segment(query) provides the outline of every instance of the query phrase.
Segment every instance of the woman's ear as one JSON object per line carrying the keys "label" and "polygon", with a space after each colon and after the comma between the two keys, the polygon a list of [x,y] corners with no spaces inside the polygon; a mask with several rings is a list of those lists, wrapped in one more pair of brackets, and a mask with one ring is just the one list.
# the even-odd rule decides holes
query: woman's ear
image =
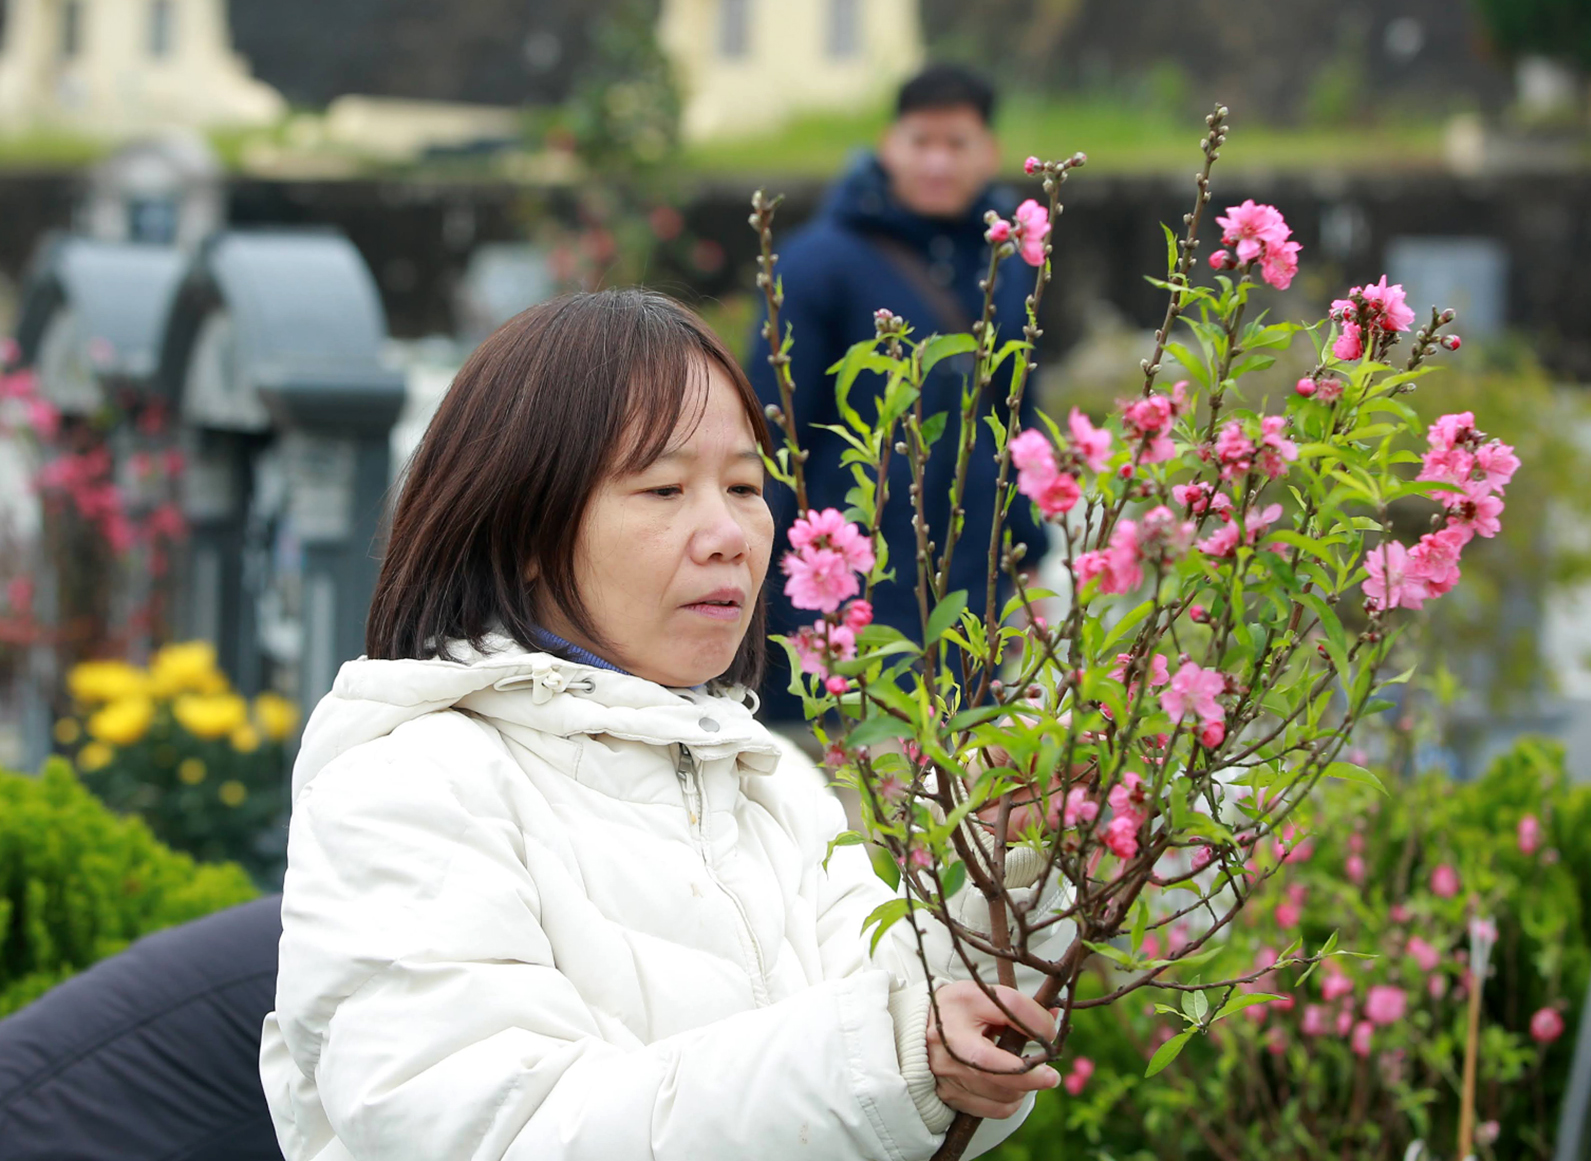
{"label": "woman's ear", "polygon": [[539,575],[539,563],[533,559],[526,564],[523,571],[523,579],[528,584],[533,584],[537,579]]}

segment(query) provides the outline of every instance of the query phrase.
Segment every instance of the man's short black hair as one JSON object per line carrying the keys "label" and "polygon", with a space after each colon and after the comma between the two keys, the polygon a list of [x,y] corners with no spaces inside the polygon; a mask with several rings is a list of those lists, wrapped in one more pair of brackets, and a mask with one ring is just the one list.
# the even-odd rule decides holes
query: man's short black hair
{"label": "man's short black hair", "polygon": [[996,102],[996,94],[992,85],[981,76],[971,70],[958,65],[941,63],[930,65],[904,84],[899,93],[896,105],[896,119],[914,111],[968,106],[974,109],[986,125],[992,124]]}

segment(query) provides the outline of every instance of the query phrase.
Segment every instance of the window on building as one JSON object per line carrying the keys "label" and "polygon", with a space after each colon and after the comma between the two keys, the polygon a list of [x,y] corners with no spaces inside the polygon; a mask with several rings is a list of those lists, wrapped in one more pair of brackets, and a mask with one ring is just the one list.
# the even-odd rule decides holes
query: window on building
{"label": "window on building", "polygon": [[750,10],[751,0],[720,0],[719,47],[721,55],[727,58],[742,58],[749,54],[750,46]]}
{"label": "window on building", "polygon": [[60,10],[60,54],[63,59],[73,59],[81,54],[83,46],[84,0],[63,0]]}
{"label": "window on building", "polygon": [[151,56],[157,58],[165,58],[173,53],[175,45],[175,14],[173,0],[151,0],[149,12],[149,51]]}
{"label": "window on building", "polygon": [[858,55],[861,50],[861,0],[829,0],[828,52],[830,56],[837,58],[850,58]]}

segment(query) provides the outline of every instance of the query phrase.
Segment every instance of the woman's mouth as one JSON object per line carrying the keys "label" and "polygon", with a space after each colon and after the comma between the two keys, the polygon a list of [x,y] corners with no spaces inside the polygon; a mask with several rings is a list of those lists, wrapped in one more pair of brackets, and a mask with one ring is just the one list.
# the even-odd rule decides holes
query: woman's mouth
{"label": "woman's mouth", "polygon": [[698,600],[682,606],[687,610],[719,621],[734,622],[740,618],[744,604],[744,595],[737,590],[720,590],[709,594]]}

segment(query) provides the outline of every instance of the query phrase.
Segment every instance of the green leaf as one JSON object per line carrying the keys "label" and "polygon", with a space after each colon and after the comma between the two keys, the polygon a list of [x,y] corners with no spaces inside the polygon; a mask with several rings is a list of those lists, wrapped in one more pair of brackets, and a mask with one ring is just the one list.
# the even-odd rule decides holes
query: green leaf
{"label": "green leaf", "polygon": [[957,622],[967,605],[967,592],[963,589],[949,594],[935,607],[928,620],[925,630],[925,642],[931,643],[939,638],[949,627]]}
{"label": "green leaf", "polygon": [[1215,1015],[1211,1023],[1217,1022],[1229,1016],[1261,1003],[1266,1003],[1282,999],[1282,996],[1266,993],[1247,993],[1235,997],[1226,1003]]}
{"label": "green leaf", "polygon": [[1346,761],[1334,761],[1324,769],[1323,776],[1361,784],[1372,787],[1383,794],[1387,793],[1386,788],[1375,774],[1361,766]]}
{"label": "green leaf", "polygon": [[876,875],[893,890],[898,889],[900,878],[900,868],[888,850],[880,846],[871,846],[868,851],[868,856]]}
{"label": "green leaf", "polygon": [[876,926],[871,940],[870,951],[876,950],[878,943],[889,927],[909,913],[911,906],[909,900],[902,898],[893,898],[874,909],[863,921],[861,929],[864,933],[871,927]]}
{"label": "green leaf", "polygon": [[923,345],[922,372],[924,380],[936,364],[946,358],[961,354],[977,351],[977,341],[971,334],[933,335]]}
{"label": "green leaf", "polygon": [[828,862],[837,847],[857,845],[865,843],[865,836],[855,830],[847,830],[835,836],[828,844],[827,850],[822,864],[824,869],[827,870]]}
{"label": "green leaf", "polygon": [[1144,1074],[1146,1078],[1156,1075],[1174,1061],[1193,1034],[1191,1030],[1175,1035],[1160,1046],[1153,1055]]}
{"label": "green leaf", "polygon": [[1149,912],[1147,901],[1141,897],[1134,904],[1131,926],[1131,944],[1134,954],[1138,953],[1142,946],[1146,935]]}
{"label": "green leaf", "polygon": [[920,432],[923,442],[926,447],[932,448],[942,436],[946,426],[949,411],[940,411],[929,416],[921,422]]}
{"label": "green leaf", "polygon": [[1084,940],[1084,945],[1094,952],[1122,966],[1130,966],[1132,962],[1131,956],[1121,950],[1107,943]]}
{"label": "green leaf", "polygon": [[887,740],[903,737],[913,733],[912,725],[891,715],[882,713],[865,719],[849,732],[846,738],[847,745],[852,748],[856,747],[874,745]]}
{"label": "green leaf", "polygon": [[941,880],[944,896],[947,900],[957,894],[962,888],[966,881],[967,871],[964,863],[958,861],[951,864],[945,868],[941,876]]}

